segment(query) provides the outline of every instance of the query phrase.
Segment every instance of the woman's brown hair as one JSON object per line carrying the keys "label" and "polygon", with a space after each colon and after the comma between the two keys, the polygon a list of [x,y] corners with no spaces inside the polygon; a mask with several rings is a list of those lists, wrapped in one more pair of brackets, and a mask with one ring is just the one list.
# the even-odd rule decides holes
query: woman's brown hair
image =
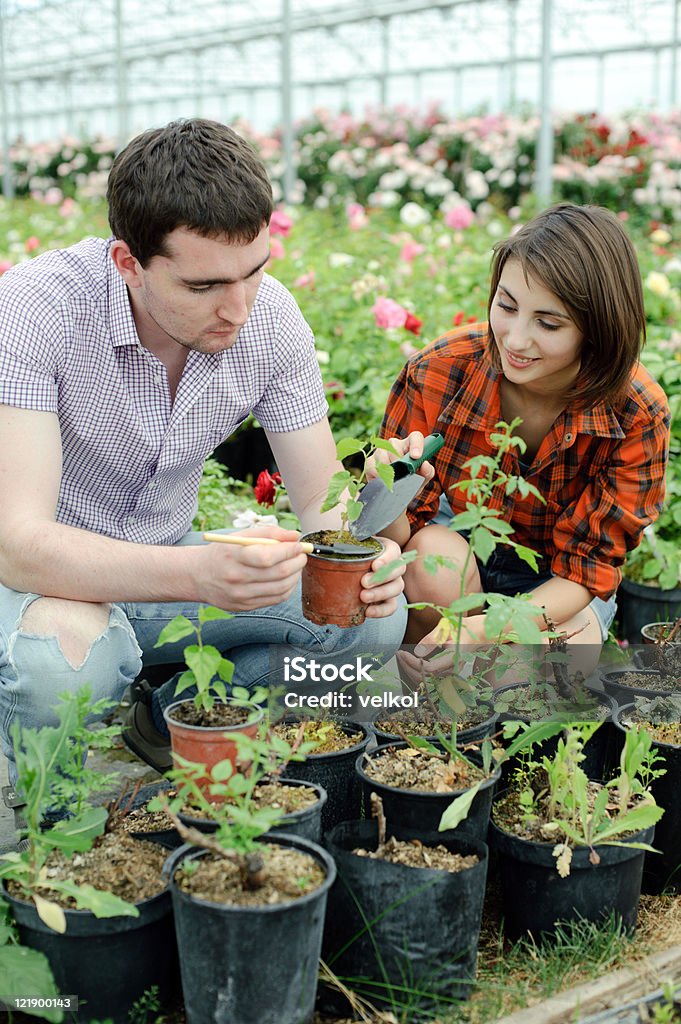
{"label": "woman's brown hair", "polygon": [[[543,211],[509,238],[495,245],[488,308],[488,319],[504,266],[508,260],[518,260],[526,276],[533,278],[558,297],[584,337],[580,373],[567,398],[586,405],[601,401],[616,402],[626,389],[646,338],[645,316],[641,276],[634,247],[616,217],[604,208],[561,203]],[[499,354],[490,328],[488,339],[488,352],[495,367],[500,370]]]}

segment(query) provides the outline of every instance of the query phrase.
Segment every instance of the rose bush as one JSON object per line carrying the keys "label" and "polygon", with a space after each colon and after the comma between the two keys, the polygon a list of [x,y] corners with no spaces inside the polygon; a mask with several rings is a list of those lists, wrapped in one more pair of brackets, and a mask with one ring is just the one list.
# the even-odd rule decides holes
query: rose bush
{"label": "rose bush", "polygon": [[[398,210],[404,226],[413,230],[427,223],[434,212],[445,214],[452,229],[467,229],[475,211],[490,203],[497,209],[514,214],[531,193],[534,185],[539,121],[535,115],[483,114],[450,118],[433,105],[423,112],[402,107],[368,110],[361,118],[320,109],[297,124],[294,154],[298,175],[290,201],[322,208],[345,208],[351,228],[360,232],[366,223],[366,207]],[[625,209],[634,217],[681,220],[681,112],[676,110],[663,115],[650,112],[609,117],[599,114],[557,113],[554,117],[554,154],[553,181],[555,197]],[[76,196],[80,199],[102,197],[116,148],[114,140],[100,137],[88,142],[70,138],[37,144],[15,143],[11,153],[18,194],[34,196],[56,206]],[[267,135],[255,132],[245,121],[233,126],[251,141],[268,166],[279,200],[283,175],[283,154],[280,131]],[[286,213],[272,225],[279,244],[290,230]]]}
{"label": "rose bush", "polygon": [[[491,249],[495,241],[509,233],[526,214],[517,209],[512,220],[484,202],[465,215],[450,216],[448,210],[430,211],[427,218],[411,217],[415,225],[409,228],[397,212],[357,204],[321,210],[278,206],[275,217],[277,248],[267,269],[290,288],[316,335],[318,356],[335,436],[371,436],[379,426],[389,388],[408,356],[453,326],[485,318]],[[667,221],[630,216],[630,208],[619,213],[637,247],[644,283],[649,338],[643,359],[669,395],[673,418],[667,506],[656,528],[661,539],[681,549],[681,245],[681,225],[671,216]],[[65,246],[90,234],[108,235],[104,203],[78,195],[59,203],[26,199],[0,205],[0,272],[49,248]],[[651,570],[640,551],[632,556],[632,573],[651,580]],[[233,491],[233,482],[211,480],[212,499],[218,490]],[[220,526],[211,510],[212,529]]]}

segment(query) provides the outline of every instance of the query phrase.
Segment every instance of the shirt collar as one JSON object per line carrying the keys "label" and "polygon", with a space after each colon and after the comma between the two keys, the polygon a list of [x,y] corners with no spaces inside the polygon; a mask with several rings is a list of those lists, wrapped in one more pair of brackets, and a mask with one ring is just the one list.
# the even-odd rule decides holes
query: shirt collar
{"label": "shirt collar", "polygon": [[501,407],[499,381],[499,373],[486,359],[477,364],[439,416],[438,423],[443,425],[452,424],[476,430],[491,430],[501,420]]}
{"label": "shirt collar", "polygon": [[111,245],[114,239],[108,239],[107,259],[107,280],[108,314],[107,319],[113,348],[124,346],[140,346],[141,343],[137,333],[127,287],[123,279],[116,268],[110,254]]}
{"label": "shirt collar", "polygon": [[614,410],[607,402],[602,401],[596,403],[592,409],[566,409],[565,414],[566,430],[575,435],[579,433],[603,437],[622,438],[626,435]]}

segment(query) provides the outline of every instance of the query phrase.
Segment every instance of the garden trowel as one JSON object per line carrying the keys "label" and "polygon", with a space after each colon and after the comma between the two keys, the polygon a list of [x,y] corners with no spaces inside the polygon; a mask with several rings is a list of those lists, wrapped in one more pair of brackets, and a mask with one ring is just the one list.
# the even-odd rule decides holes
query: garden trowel
{"label": "garden trowel", "polygon": [[358,518],[348,526],[349,531],[360,541],[378,533],[401,515],[424,486],[425,479],[416,474],[421,465],[435,455],[443,445],[444,439],[441,434],[435,433],[425,437],[423,454],[418,460],[406,455],[390,463],[395,472],[392,490],[378,477],[367,483],[358,495],[358,499],[364,506]]}

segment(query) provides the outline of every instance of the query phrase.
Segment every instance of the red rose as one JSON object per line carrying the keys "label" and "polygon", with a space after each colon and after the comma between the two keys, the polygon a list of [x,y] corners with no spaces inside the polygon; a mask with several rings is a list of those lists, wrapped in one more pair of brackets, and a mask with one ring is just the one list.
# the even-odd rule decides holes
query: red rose
{"label": "red rose", "polygon": [[268,470],[262,470],[258,476],[254,489],[255,498],[258,504],[265,506],[273,506],[276,495],[276,486],[282,484],[282,477],[278,471],[271,475]]}
{"label": "red rose", "polygon": [[340,381],[334,380],[326,383],[325,388],[330,397],[334,400],[340,401],[345,398],[345,392]]}
{"label": "red rose", "polygon": [[408,312],[403,327],[417,336],[420,332],[423,322],[417,318],[412,314]]}
{"label": "red rose", "polygon": [[457,327],[463,323],[465,316],[464,312],[460,310],[455,315],[453,318],[453,325]]}

